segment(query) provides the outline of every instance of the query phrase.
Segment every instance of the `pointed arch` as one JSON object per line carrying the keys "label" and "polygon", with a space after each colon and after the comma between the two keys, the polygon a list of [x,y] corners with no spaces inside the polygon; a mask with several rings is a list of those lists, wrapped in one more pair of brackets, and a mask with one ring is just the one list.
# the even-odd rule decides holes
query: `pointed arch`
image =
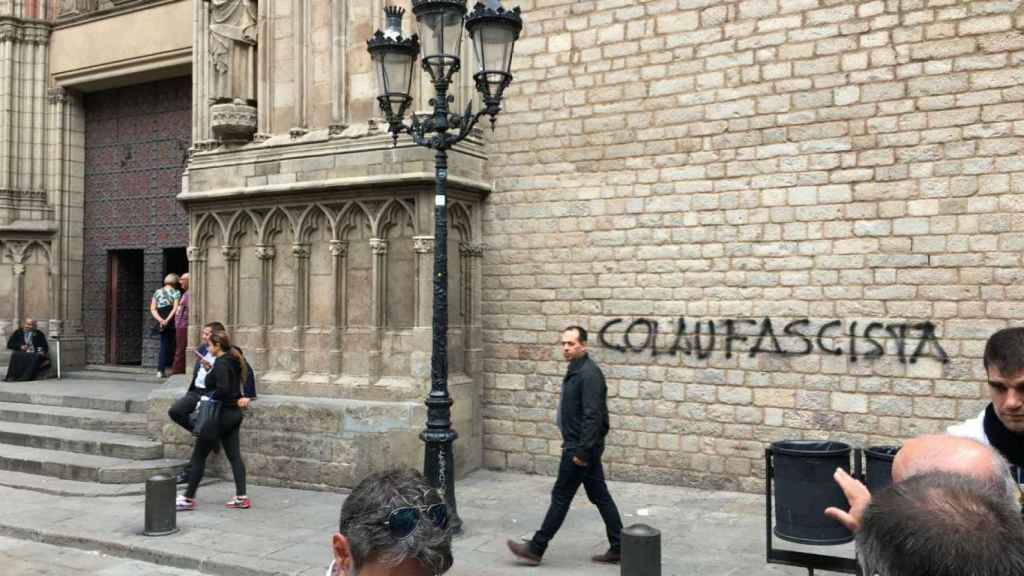
{"label": "pointed arch", "polygon": [[371,237],[373,229],[373,217],[363,204],[359,202],[352,202],[340,211],[335,227],[336,237],[337,240],[345,241],[352,237]]}
{"label": "pointed arch", "polygon": [[321,226],[326,225],[328,234],[331,239],[335,238],[335,223],[330,213],[327,208],[320,204],[313,204],[306,209],[301,215],[299,219],[299,223],[297,227],[298,233],[296,237],[298,242],[305,243],[309,243],[312,236]]}
{"label": "pointed arch", "polygon": [[224,231],[224,226],[219,215],[213,212],[209,212],[202,215],[199,219],[194,229],[192,244],[198,246],[203,245],[212,239],[219,241],[225,237]]}
{"label": "pointed arch", "polygon": [[48,264],[52,262],[50,247],[48,242],[44,242],[40,240],[33,240],[28,243],[25,250],[25,256],[26,258],[36,249],[40,250],[45,258],[45,262]]}
{"label": "pointed arch", "polygon": [[387,238],[392,230],[397,227],[409,226],[411,235],[416,233],[414,209],[408,202],[400,199],[391,199],[381,208],[376,217],[373,227],[375,233],[375,237],[382,238]]}
{"label": "pointed arch", "polygon": [[472,208],[461,202],[451,202],[447,209],[448,223],[450,228],[458,231],[461,242],[470,242],[472,239],[472,219],[471,212]]}
{"label": "pointed arch", "polygon": [[258,239],[260,231],[259,220],[257,216],[248,210],[243,209],[238,211],[233,214],[227,226],[228,232],[226,236],[228,245],[233,246],[238,246],[242,238],[250,229]]}
{"label": "pointed arch", "polygon": [[290,238],[295,238],[294,229],[294,223],[288,212],[277,206],[265,216],[260,232],[260,244],[270,244],[274,242],[274,238],[279,234],[284,234]]}

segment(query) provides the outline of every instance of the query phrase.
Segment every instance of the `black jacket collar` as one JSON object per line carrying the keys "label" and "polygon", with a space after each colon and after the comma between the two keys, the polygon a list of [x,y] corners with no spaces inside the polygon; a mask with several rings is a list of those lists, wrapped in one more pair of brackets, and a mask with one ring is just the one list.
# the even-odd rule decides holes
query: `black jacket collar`
{"label": "black jacket collar", "polygon": [[571,373],[579,371],[582,367],[589,359],[589,353],[584,353],[583,355],[575,359],[570,362],[567,371]]}

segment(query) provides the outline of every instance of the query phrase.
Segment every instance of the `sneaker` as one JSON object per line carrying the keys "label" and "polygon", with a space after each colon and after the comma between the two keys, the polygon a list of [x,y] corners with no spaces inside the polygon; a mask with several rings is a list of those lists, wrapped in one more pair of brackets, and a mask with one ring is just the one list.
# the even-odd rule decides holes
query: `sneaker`
{"label": "sneaker", "polygon": [[251,500],[246,496],[237,496],[225,504],[225,508],[240,509],[249,509],[251,506]]}
{"label": "sneaker", "polygon": [[187,498],[182,495],[179,495],[176,500],[176,511],[193,511],[196,507],[196,500]]}
{"label": "sneaker", "polygon": [[157,372],[156,370],[156,377],[159,378],[164,378],[164,374],[163,371],[158,370]]}

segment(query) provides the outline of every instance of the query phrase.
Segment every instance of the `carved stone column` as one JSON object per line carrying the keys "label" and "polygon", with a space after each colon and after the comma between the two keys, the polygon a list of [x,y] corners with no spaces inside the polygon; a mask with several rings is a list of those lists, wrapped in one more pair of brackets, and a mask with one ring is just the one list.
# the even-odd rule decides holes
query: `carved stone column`
{"label": "carved stone column", "polygon": [[304,339],[308,316],[309,288],[308,276],[309,270],[309,260],[311,252],[310,245],[306,243],[294,243],[292,247],[292,252],[295,258],[295,323],[292,335],[292,345],[293,361],[291,367],[292,376],[298,378],[305,370],[305,356]]}
{"label": "carved stone column", "polygon": [[329,126],[329,135],[334,136],[340,135],[348,126],[349,122],[347,76],[347,57],[346,50],[348,42],[348,25],[349,19],[348,10],[349,0],[331,0],[331,75],[331,122]]}
{"label": "carved stone column", "polygon": [[14,264],[13,269],[14,297],[14,325],[19,325],[23,321],[25,316],[24,311],[24,280],[26,269],[24,264]]}
{"label": "carved stone column", "polygon": [[28,245],[26,242],[7,242],[6,246],[9,256],[13,264],[12,270],[13,274],[12,282],[13,294],[13,324],[15,327],[20,326],[25,317],[24,304],[24,278],[26,270],[24,260]]}
{"label": "carved stone column", "polygon": [[226,311],[227,317],[225,320],[226,325],[232,330],[238,322],[239,317],[238,306],[239,294],[240,272],[239,259],[240,261],[240,248],[226,245],[221,247],[221,252],[225,261],[227,282],[227,302]]}
{"label": "carved stone column", "polygon": [[459,246],[462,264],[462,304],[464,328],[465,372],[475,378],[481,375],[483,361],[481,310],[480,291],[482,284],[482,259],[485,246],[481,243],[464,243]]}
{"label": "carved stone column", "polygon": [[415,273],[414,332],[414,343],[411,355],[411,376],[421,380],[429,385],[432,344],[432,330],[433,264],[434,236],[417,236],[412,239],[415,255]]}
{"label": "carved stone column", "polygon": [[[189,262],[189,278],[191,290],[189,316],[189,336],[188,347],[191,351],[199,345],[203,321],[206,311],[206,296],[210,287],[206,283],[206,250],[197,246],[188,246],[186,251]],[[190,361],[185,364],[191,365]]]}
{"label": "carved stone column", "polygon": [[263,245],[255,247],[256,256],[261,262],[260,307],[260,321],[257,333],[256,358],[258,368],[269,372],[272,368],[269,355],[269,339],[268,334],[270,327],[273,323],[273,288],[274,284],[273,261],[276,254],[274,246],[270,245]]}
{"label": "carved stone column", "polygon": [[386,320],[386,302],[385,298],[387,281],[387,260],[388,240],[379,238],[370,238],[370,244],[372,257],[370,310],[370,317],[371,339],[368,366],[370,384],[379,380],[383,372],[382,355],[381,351],[383,330]]}
{"label": "carved stone column", "polygon": [[330,248],[332,256],[332,273],[331,310],[332,320],[330,330],[329,372],[332,378],[341,375],[343,367],[343,335],[347,320],[347,279],[346,274],[348,245],[348,241],[330,241]]}

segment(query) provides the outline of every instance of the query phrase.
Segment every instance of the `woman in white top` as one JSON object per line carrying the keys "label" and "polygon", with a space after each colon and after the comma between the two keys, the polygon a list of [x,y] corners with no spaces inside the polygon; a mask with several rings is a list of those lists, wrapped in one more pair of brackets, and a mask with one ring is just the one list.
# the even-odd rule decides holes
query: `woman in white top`
{"label": "woman in white top", "polygon": [[179,280],[178,275],[172,273],[167,275],[164,280],[164,286],[155,292],[150,302],[150,313],[157,322],[154,330],[160,334],[160,351],[158,361],[157,377],[161,378],[165,376],[165,371],[173,366],[175,346],[175,330],[174,317],[180,302],[181,294],[177,287]]}

